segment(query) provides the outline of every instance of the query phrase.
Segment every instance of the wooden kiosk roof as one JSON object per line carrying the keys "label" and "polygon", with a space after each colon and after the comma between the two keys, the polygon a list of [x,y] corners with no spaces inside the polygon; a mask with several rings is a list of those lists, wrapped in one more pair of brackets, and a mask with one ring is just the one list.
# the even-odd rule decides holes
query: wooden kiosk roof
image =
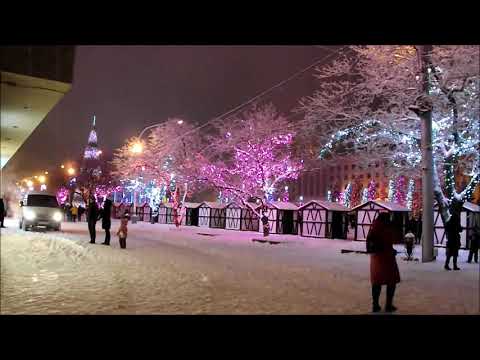
{"label": "wooden kiosk roof", "polygon": [[300,207],[299,210],[302,210],[308,207],[313,204],[316,204],[326,210],[333,211],[337,211],[348,212],[352,210],[349,208],[337,203],[329,201],[323,200],[311,200],[305,204]]}
{"label": "wooden kiosk roof", "polygon": [[218,203],[220,202],[208,202],[206,201],[202,203],[199,206],[205,205],[210,208],[219,209],[224,209],[226,206],[226,204]]}
{"label": "wooden kiosk roof", "polygon": [[383,201],[379,200],[370,200],[366,202],[355,207],[351,209],[351,211],[355,211],[364,207],[371,203],[375,204],[389,211],[394,212],[411,212],[409,211],[411,210],[406,207],[396,203]]}

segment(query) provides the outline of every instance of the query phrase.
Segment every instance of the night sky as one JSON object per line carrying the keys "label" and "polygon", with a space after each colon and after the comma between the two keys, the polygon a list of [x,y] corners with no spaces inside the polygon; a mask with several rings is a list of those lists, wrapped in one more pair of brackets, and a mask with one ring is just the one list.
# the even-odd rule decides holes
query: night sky
{"label": "night sky", "polygon": [[[20,177],[33,175],[41,170],[58,168],[61,163],[79,158],[87,141],[92,115],[96,114],[99,148],[105,153],[110,153],[128,138],[137,135],[145,126],[162,121],[169,117],[180,117],[200,123],[204,122],[233,108],[328,54],[325,49],[309,46],[78,46],[76,52],[73,86],[70,91],[47,116],[4,168],[5,175],[14,174]],[[299,97],[313,93],[315,80],[310,71],[267,96],[263,100],[273,102],[282,113],[287,113],[298,104]]]}

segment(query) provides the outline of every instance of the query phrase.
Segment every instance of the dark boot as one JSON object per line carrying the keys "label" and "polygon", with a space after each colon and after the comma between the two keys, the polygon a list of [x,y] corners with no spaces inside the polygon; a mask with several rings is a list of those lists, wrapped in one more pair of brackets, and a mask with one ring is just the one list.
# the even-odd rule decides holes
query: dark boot
{"label": "dark boot", "polygon": [[387,285],[387,298],[385,310],[387,312],[393,312],[397,310],[398,309],[394,306],[393,305],[393,300],[395,292],[396,286],[395,284],[391,285]]}
{"label": "dark boot", "polygon": [[445,266],[444,265],[445,270],[451,270],[450,266],[449,268],[450,256],[447,255],[446,259]]}
{"label": "dark boot", "polygon": [[109,229],[105,229],[105,235],[106,233],[105,240],[102,244],[105,245],[110,245],[110,231]]}
{"label": "dark boot", "polygon": [[120,247],[123,249],[127,248],[126,247],[126,238],[121,238],[119,239],[120,241]]}
{"label": "dark boot", "polygon": [[467,263],[471,263],[472,260],[474,256],[474,251],[473,253],[472,249],[470,249],[468,257]]}
{"label": "dark boot", "polygon": [[457,256],[454,256],[453,258],[453,262],[454,270],[460,270],[460,269],[457,265]]}
{"label": "dark boot", "polygon": [[381,292],[381,285],[372,285],[372,312],[378,312],[382,309],[381,308],[379,304],[379,300]]}

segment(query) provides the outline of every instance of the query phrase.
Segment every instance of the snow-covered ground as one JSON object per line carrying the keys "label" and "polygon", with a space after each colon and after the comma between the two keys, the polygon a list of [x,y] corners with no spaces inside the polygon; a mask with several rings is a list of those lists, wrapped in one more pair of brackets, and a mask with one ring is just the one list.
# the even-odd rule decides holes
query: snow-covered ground
{"label": "snow-covered ground", "polygon": [[[365,243],[341,240],[313,239],[294,236],[273,235],[269,237],[283,242],[277,245],[263,244],[250,240],[263,237],[258,233],[188,227],[177,229],[173,226],[144,223],[130,224],[126,250],[120,249],[115,233],[119,222],[113,222],[111,247],[99,245],[104,235],[99,222],[97,226],[97,245],[89,244],[87,223],[63,223],[62,232],[21,232],[16,221],[9,219],[6,223],[7,229],[1,229],[1,314],[368,314],[371,309],[368,254],[341,254],[340,249],[364,249]],[[399,314],[480,314],[479,295],[479,265],[465,263],[468,254],[462,250],[459,265],[462,271],[443,271],[444,250],[440,249],[437,261],[432,263],[404,262],[401,252],[397,258],[402,279],[395,296]],[[417,245],[414,256],[422,258]],[[399,251],[404,252],[403,246],[398,246]],[[199,235],[204,232],[215,236]],[[386,294],[383,289],[382,304]]]}

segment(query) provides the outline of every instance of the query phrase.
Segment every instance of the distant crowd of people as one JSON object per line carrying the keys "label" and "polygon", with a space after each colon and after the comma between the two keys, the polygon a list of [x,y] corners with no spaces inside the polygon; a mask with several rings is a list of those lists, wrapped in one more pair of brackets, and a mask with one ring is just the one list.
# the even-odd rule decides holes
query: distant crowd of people
{"label": "distant crowd of people", "polygon": [[82,221],[82,217],[86,210],[82,205],[78,206],[66,203],[66,204],[62,205],[62,208],[64,212],[64,217],[65,221],[70,222],[76,222],[77,220],[80,222]]}

